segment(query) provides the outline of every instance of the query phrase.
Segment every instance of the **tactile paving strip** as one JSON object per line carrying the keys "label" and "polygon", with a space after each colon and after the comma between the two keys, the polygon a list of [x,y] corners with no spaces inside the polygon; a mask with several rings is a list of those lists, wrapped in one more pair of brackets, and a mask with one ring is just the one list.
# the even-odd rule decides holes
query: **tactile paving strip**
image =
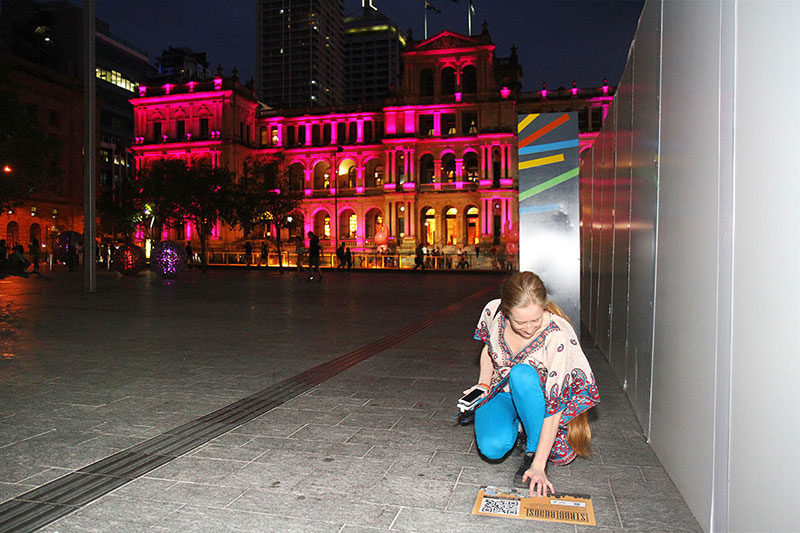
{"label": "tactile paving strip", "polygon": [[16,497],[0,505],[0,532],[23,532],[36,530],[74,511],[100,497],[227,432],[265,413],[355,365],[399,343],[457,311],[476,299],[484,298],[495,287],[492,285],[388,336],[312,368],[229,405],[78,470]]}

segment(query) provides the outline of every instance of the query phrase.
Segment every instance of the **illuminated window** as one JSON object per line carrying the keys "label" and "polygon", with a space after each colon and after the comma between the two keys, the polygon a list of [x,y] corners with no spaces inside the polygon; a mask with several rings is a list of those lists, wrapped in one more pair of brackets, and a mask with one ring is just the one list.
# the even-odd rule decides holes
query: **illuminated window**
{"label": "illuminated window", "polygon": [[351,238],[355,237],[357,229],[357,218],[356,214],[352,214],[349,216],[348,223],[349,237]]}
{"label": "illuminated window", "polygon": [[323,233],[326,238],[330,238],[331,235],[330,218],[329,216],[325,216],[324,219],[324,228]]}
{"label": "illuminated window", "polygon": [[96,77],[130,92],[134,92],[138,89],[138,84],[126,78],[119,72],[115,70],[110,70],[98,67],[96,70]]}

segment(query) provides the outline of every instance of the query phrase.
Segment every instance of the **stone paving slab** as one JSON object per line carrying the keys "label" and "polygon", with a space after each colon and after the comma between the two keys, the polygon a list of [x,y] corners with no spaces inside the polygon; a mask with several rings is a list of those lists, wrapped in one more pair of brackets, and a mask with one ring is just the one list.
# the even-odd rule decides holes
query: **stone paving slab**
{"label": "stone paving slab", "polygon": [[[600,353],[590,347],[586,351],[598,376],[602,403],[592,411],[595,457],[547,470],[557,489],[592,494],[598,526],[594,528],[477,516],[470,513],[480,484],[509,486],[520,457],[514,454],[497,465],[482,460],[475,449],[472,426],[457,425],[452,419],[456,398],[477,377],[479,344],[470,338],[483,301],[476,301],[426,329],[229,432],[219,436],[41,529],[49,532],[122,531],[334,531],[339,532],[416,531],[697,531],[701,530],[645,440],[628,402]],[[314,366],[382,338],[501,279],[494,276],[356,272],[326,275],[323,284],[308,284],[293,276],[253,271],[213,271],[204,276],[194,271],[172,282],[147,274],[123,279],[101,273],[96,294],[83,294],[80,277],[58,272],[44,279],[0,279],[0,412],[0,500],[6,500],[263,389]]]}

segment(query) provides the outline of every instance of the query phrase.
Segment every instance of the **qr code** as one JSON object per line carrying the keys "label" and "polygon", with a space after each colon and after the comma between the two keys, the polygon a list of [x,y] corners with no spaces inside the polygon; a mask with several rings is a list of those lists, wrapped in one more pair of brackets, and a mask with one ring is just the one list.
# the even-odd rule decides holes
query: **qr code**
{"label": "qr code", "polygon": [[520,500],[514,499],[505,499],[484,497],[481,503],[480,512],[485,513],[502,515],[507,516],[519,516],[520,510]]}

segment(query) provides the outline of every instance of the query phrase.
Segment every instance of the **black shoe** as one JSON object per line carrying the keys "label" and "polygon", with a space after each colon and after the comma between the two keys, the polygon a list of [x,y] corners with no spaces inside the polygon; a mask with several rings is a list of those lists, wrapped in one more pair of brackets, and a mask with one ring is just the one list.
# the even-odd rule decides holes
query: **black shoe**
{"label": "black shoe", "polygon": [[521,464],[514,477],[514,486],[518,488],[527,488],[529,483],[523,482],[523,477],[525,473],[531,466],[535,454],[532,452],[526,452],[524,456]]}

